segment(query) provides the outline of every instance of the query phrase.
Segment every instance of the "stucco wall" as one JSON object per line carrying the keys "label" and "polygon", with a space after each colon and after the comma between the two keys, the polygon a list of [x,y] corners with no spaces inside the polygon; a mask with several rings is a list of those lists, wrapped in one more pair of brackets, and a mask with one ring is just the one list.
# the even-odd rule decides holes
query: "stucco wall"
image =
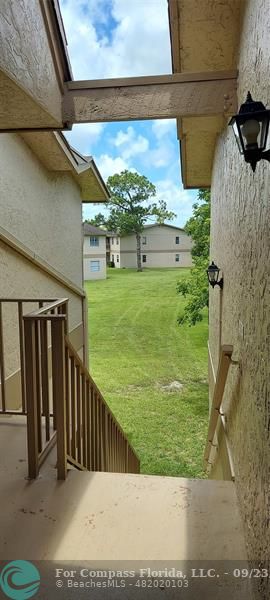
{"label": "stucco wall", "polygon": [[82,232],[81,227],[82,209],[79,186],[75,182],[70,174],[51,173],[45,169],[21,138],[15,134],[0,134],[0,202],[1,226],[46,261],[80,287],[82,286]]}
{"label": "stucco wall", "polygon": [[[82,231],[80,190],[69,174],[51,173],[44,168],[21,138],[15,134],[1,134],[0,139],[0,203],[1,225],[3,232],[8,232],[33,255],[43,260],[78,287],[82,289]],[[69,330],[75,330],[76,348],[81,348],[82,342],[81,324],[83,319],[82,306],[82,298],[22,257],[18,252],[11,250],[7,244],[0,242],[0,265],[1,297],[14,298],[69,298]],[[18,324],[16,308],[4,305],[3,310],[5,356],[5,374],[6,378],[14,375],[20,366],[19,359]],[[24,313],[38,307],[24,305]]]}
{"label": "stucco wall", "polygon": [[[147,250],[149,251],[143,249],[142,254],[142,261],[145,254],[146,258],[146,262],[143,262],[143,267],[156,268],[170,268],[191,267],[192,265],[191,255],[190,252],[181,251],[169,252],[155,251]],[[137,265],[137,259],[136,252],[128,252],[122,251],[119,255],[119,263],[116,262],[116,253],[114,257],[116,267],[124,268],[135,268]],[[176,262],[176,254],[180,255],[179,256],[179,261]]]}
{"label": "stucco wall", "polygon": [[[81,298],[54,280],[16,252],[0,242],[0,265],[1,297],[12,298],[50,298],[69,298],[69,331],[73,333],[72,341],[77,351],[81,348],[83,343],[82,330],[83,310]],[[7,382],[7,405],[14,408],[19,406],[17,394],[18,390],[19,380],[16,374],[20,366],[19,341],[18,312],[16,304],[3,303],[3,328],[5,367],[5,378]],[[37,309],[39,305],[24,303],[23,308],[24,314]]]}
{"label": "stucco wall", "polygon": [[[86,257],[84,257],[84,279],[85,281],[90,280],[105,279],[106,277],[106,256],[99,254],[101,255],[94,255]],[[92,271],[91,268],[91,261],[99,261],[99,270],[97,271]]]}
{"label": "stucco wall", "polygon": [[[106,279],[106,237],[101,235],[99,236],[94,236],[94,233],[92,237],[97,237],[98,242],[98,246],[90,246],[90,239],[92,236],[84,236],[83,253],[84,258],[83,262],[84,268],[84,280]],[[99,271],[91,271],[91,261],[99,261]]]}
{"label": "stucco wall", "polygon": [[120,237],[115,237],[117,236],[110,238],[110,248],[112,253],[119,253],[121,244],[121,240]]}
{"label": "stucco wall", "polygon": [[41,11],[40,4],[37,0],[1,0],[0,5],[0,18],[1,22],[0,43],[0,69],[2,69],[25,89],[47,110],[57,119],[61,121],[61,95],[55,72],[55,69]]}
{"label": "stucco wall", "polygon": [[[158,226],[151,228],[146,228],[141,235],[142,241],[142,253],[146,253],[147,250],[156,250],[160,251],[163,250],[176,252],[182,250],[187,250],[191,249],[191,238],[184,232],[178,229],[174,229],[167,227]],[[121,252],[123,251],[136,250],[136,240],[135,235],[130,235],[121,238]],[[176,236],[179,237],[179,244],[176,244],[175,240]],[[146,243],[143,245],[143,237],[146,237]]]}
{"label": "stucco wall", "polygon": [[106,237],[104,236],[94,236],[92,237],[97,237],[98,241],[98,246],[91,246],[90,243],[90,237],[92,236],[84,236],[83,254],[85,257],[87,256],[104,255],[106,256]]}
{"label": "stucco wall", "polygon": [[[227,127],[217,144],[212,181],[211,256],[223,271],[224,279],[223,293],[218,289],[210,290],[210,347],[216,370],[219,351],[219,322],[222,318],[221,340],[222,344],[234,344],[234,359],[240,361],[241,369],[236,366],[231,366],[225,392],[224,405],[228,420],[228,434],[234,462],[237,492],[244,521],[249,557],[265,560],[269,557],[270,538],[269,515],[269,483],[270,461],[269,443],[270,415],[269,397],[270,374],[270,288],[269,284],[270,268],[270,214],[269,210],[270,192],[270,168],[267,162],[259,162],[255,175],[239,154],[231,129]],[[270,105],[270,17],[269,0],[249,0],[246,5],[240,50],[238,94],[239,103],[244,102],[248,89],[256,99]],[[265,580],[261,585],[261,598],[268,598]],[[220,305],[220,293],[224,296]],[[221,468],[217,465],[216,469],[220,472]]]}
{"label": "stucco wall", "polygon": [[[141,254],[146,256],[146,263],[142,263],[146,267],[154,268],[179,267],[192,267],[192,260],[190,251],[192,246],[191,238],[184,232],[176,228],[157,226],[156,227],[146,228],[141,235]],[[113,254],[116,267],[123,268],[134,268],[137,266],[136,255],[136,235],[129,235],[120,238],[118,246],[116,243],[116,237],[114,244],[111,244],[111,255]],[[179,254],[179,262],[176,262],[176,254]],[[179,237],[179,244],[176,243],[176,237]],[[119,254],[119,262],[115,259]]]}

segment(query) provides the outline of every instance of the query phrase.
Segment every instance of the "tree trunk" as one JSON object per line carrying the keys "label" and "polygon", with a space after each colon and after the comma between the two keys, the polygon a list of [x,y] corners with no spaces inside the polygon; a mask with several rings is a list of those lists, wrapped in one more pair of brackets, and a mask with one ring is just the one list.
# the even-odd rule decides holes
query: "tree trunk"
{"label": "tree trunk", "polygon": [[142,271],[141,253],[141,237],[140,233],[136,233],[137,251],[137,271]]}

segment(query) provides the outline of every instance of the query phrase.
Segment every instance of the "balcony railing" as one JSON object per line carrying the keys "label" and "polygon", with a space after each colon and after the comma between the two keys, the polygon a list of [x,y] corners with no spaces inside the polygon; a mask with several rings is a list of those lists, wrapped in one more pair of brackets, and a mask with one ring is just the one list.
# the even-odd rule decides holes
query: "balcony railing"
{"label": "balcony railing", "polygon": [[[1,397],[0,413],[11,414],[21,414],[26,415],[25,375],[25,359],[24,336],[24,323],[23,319],[26,307],[30,305],[35,306],[40,309],[45,305],[56,302],[56,299],[48,299],[24,298],[18,299],[0,298],[0,378],[1,388],[0,399]],[[12,337],[18,338],[18,349],[17,372],[20,383],[17,387],[16,393],[19,396],[18,401],[19,408],[15,410],[10,408],[8,398],[6,364],[6,358],[7,352],[6,348],[8,340],[6,338],[4,329],[5,311],[8,307],[12,312],[6,318],[12,326]],[[54,308],[54,312],[60,312],[61,308]]]}
{"label": "balcony railing", "polygon": [[121,472],[138,473],[140,468],[139,459],[78,354],[73,347],[68,336],[68,299],[38,301],[39,309],[23,316],[23,303],[28,302],[34,303],[32,299],[12,300],[17,303],[18,307],[22,400],[19,410],[9,410],[6,405],[5,392],[5,375],[3,333],[2,305],[0,300],[0,361],[2,413],[27,415],[28,460],[29,478],[36,478],[41,466],[53,445],[57,444],[57,465],[58,479],[65,479],[67,475],[68,463],[81,470]]}

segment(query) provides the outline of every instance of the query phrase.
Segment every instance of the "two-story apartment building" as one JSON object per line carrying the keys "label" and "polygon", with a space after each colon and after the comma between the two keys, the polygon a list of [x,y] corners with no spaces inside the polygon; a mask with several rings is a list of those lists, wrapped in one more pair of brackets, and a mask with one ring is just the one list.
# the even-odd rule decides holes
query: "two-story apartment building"
{"label": "two-story apartment building", "polygon": [[[183,229],[172,225],[162,224],[151,224],[145,226],[141,236],[141,254],[142,266],[147,268],[192,267],[192,259],[191,254],[192,240]],[[135,234],[119,236],[115,235],[110,238],[111,248],[111,259],[117,268],[136,268],[137,264],[136,242],[136,238]]]}
{"label": "two-story apartment building", "polygon": [[106,270],[107,236],[107,232],[100,228],[91,225],[85,222],[83,225],[83,233],[84,237],[83,248],[83,259],[84,279],[85,281],[95,279],[106,279]]}
{"label": "two-story apartment building", "polygon": [[[1,387],[1,476],[0,555],[3,561],[15,559],[71,561],[105,560],[184,561],[201,567],[218,560],[225,571],[237,570],[236,577],[196,579],[188,596],[239,600],[252,598],[248,584],[253,579],[257,599],[269,599],[269,578],[262,567],[269,567],[269,302],[269,163],[261,160],[254,175],[238,150],[227,120],[251,91],[255,99],[269,105],[269,44],[270,12],[268,0],[169,0],[174,77],[105,82],[72,82],[57,0],[4,2],[0,12],[1,35],[0,42],[1,215],[3,219],[1,239],[0,367]],[[86,357],[83,364],[78,352],[85,326],[81,260],[81,200],[106,198],[106,189],[89,162],[72,150],[55,131],[80,121],[138,119],[138,110],[142,118],[178,118],[184,187],[212,186],[211,257],[222,270],[223,285],[210,290],[209,379],[212,429],[206,439],[207,461],[213,480],[138,476],[139,460],[88,372]],[[21,360],[22,411],[10,412],[3,384],[11,373],[11,365]],[[257,569],[241,573],[248,556]],[[44,578],[50,598],[55,596],[55,583],[51,584]],[[19,597],[17,580],[8,597]],[[173,590],[163,589],[157,592],[170,599]],[[5,314],[5,303],[16,305]],[[12,576],[0,579],[12,586]],[[34,590],[26,590],[24,577],[22,596]],[[48,456],[55,443],[57,454]],[[24,310],[29,302],[30,315]]]}

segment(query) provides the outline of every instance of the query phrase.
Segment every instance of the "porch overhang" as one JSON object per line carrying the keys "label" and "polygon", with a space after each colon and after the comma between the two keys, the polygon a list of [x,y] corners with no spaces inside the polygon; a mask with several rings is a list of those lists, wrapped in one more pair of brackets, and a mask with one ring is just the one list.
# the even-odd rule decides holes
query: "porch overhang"
{"label": "porch overhang", "polygon": [[61,132],[37,131],[25,132],[19,134],[46,168],[50,171],[55,172],[69,172],[78,184],[80,188],[82,201],[86,203],[92,202],[96,203],[105,202],[109,199],[109,192],[101,176],[93,158],[83,156],[69,144],[64,136]]}
{"label": "porch overhang", "polygon": [[[58,0],[40,0],[31,13],[27,0],[23,0],[18,9],[18,24],[14,25],[9,5],[0,42],[0,101],[0,132],[11,131],[21,132],[30,146],[41,156],[45,138],[53,148],[53,156],[58,153],[55,149],[60,140],[51,132],[71,127],[75,123],[122,121],[150,119],[176,118],[181,148],[182,174],[184,187],[191,188],[210,186],[212,164],[216,138],[230,115],[237,109],[237,53],[243,7],[246,0],[225,0],[221,3],[210,0],[168,0],[173,64],[173,74],[158,76],[91,81],[73,81],[68,58],[65,38]],[[88,202],[91,192],[90,172],[83,160],[75,165],[72,172],[82,186],[82,199]],[[104,201],[105,186],[98,184],[96,201]],[[50,157],[42,156],[45,163],[51,161]],[[20,61],[16,62],[15,56],[21,56]],[[21,31],[26,31],[25,36],[19,35]]]}
{"label": "porch overhang", "polygon": [[[176,118],[180,116],[206,116],[223,114],[225,109],[236,110],[236,71],[223,71],[216,72],[194,72],[156,76],[66,82],[63,103],[63,121],[71,125],[81,123],[112,121],[125,121],[153,119]],[[224,106],[224,95],[227,99],[227,106]]]}
{"label": "porch overhang", "polygon": [[[212,75],[223,70],[232,70],[236,71],[237,65],[238,50],[245,0],[225,0],[221,2],[214,2],[210,0],[168,0],[170,30],[173,73],[185,74],[193,71],[202,71]],[[180,141],[180,148],[183,184],[185,188],[209,187],[211,183],[211,173],[216,140],[217,136],[225,126],[234,108],[227,93],[224,93],[224,111],[218,115],[214,112],[205,116],[179,114],[177,121],[178,137]],[[237,95],[235,89],[235,106],[237,103]]]}

